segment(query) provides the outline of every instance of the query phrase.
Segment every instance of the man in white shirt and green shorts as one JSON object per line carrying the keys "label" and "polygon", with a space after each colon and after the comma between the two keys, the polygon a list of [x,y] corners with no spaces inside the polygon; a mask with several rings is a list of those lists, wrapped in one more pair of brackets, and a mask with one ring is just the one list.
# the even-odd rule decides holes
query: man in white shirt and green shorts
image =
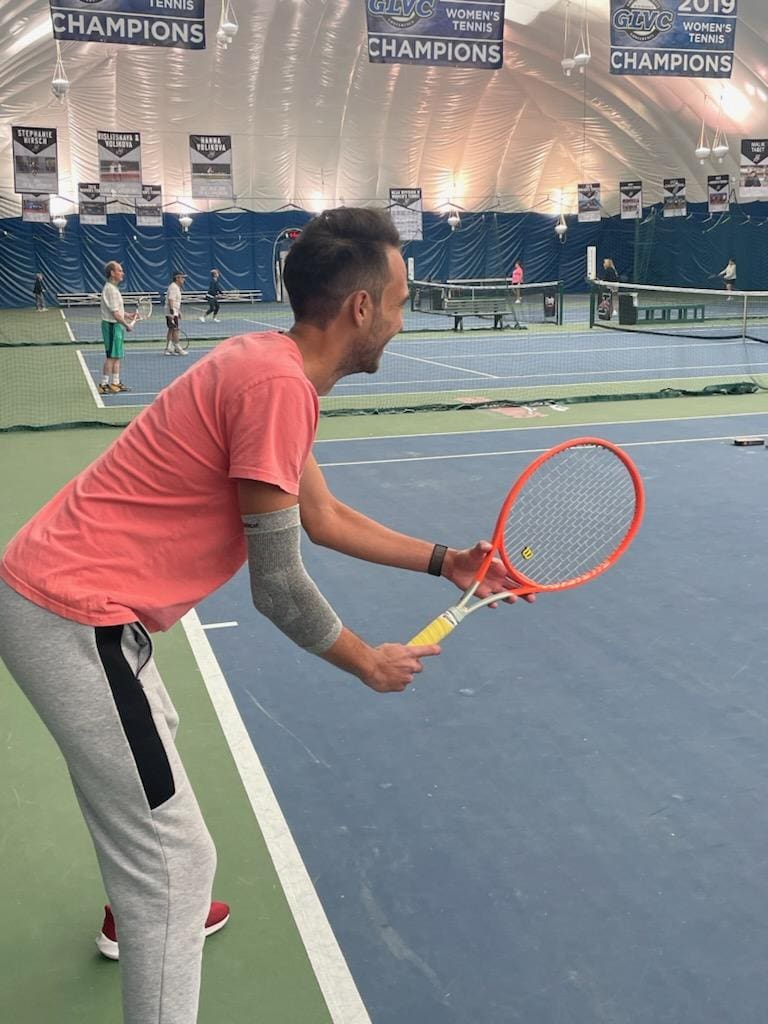
{"label": "man in white shirt and green shorts", "polygon": [[106,356],[98,389],[101,394],[115,394],[130,390],[120,382],[120,362],[124,354],[124,332],[132,330],[134,321],[125,314],[123,298],[118,286],[124,278],[124,270],[118,261],[109,261],[105,267],[106,282],[102,290],[100,303],[102,336],[105,348]]}

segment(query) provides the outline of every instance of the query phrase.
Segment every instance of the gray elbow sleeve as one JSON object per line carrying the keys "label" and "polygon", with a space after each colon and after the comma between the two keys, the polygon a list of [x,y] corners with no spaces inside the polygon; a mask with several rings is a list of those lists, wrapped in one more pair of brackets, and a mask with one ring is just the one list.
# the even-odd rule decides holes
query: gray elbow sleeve
{"label": "gray elbow sleeve", "polygon": [[254,606],[297,645],[315,654],[322,654],[339,638],[343,624],[306,571],[300,553],[300,521],[298,504],[290,508],[262,514],[247,514],[242,517],[247,543],[251,590]]}

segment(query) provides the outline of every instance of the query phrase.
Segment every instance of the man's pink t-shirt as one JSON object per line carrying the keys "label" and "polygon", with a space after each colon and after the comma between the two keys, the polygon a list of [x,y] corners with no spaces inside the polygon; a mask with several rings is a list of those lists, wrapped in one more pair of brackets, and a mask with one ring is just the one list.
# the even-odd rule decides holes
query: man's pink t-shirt
{"label": "man's pink t-shirt", "polygon": [[295,496],[314,439],[318,417],[318,397],[304,373],[301,352],[289,337],[274,332],[238,336],[220,344],[161,393],[122,433],[106,452],[68,484],[14,536],[0,563],[0,577],[27,599],[63,617],[88,625],[105,626],[140,620],[152,631],[167,629],[199,601],[223,584],[243,565],[247,554],[238,501],[237,478],[261,480]]}

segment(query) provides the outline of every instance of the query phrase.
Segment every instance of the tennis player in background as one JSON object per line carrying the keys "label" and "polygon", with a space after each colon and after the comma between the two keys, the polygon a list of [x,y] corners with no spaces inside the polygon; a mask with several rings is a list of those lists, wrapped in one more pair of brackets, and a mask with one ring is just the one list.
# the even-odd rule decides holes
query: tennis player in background
{"label": "tennis player in background", "polygon": [[35,276],[33,287],[33,294],[35,301],[37,311],[46,311],[46,308],[44,304],[44,281],[42,273],[38,272]]}
{"label": "tennis player in background", "polygon": [[166,320],[167,330],[165,355],[175,355],[184,356],[188,354],[179,344],[179,336],[182,300],[182,290],[186,276],[182,271],[178,271],[173,274],[172,280],[168,287],[166,294]]}
{"label": "tennis player in background", "polygon": [[524,272],[522,264],[520,260],[515,261],[510,281],[515,294],[515,304],[521,304],[521,286],[524,280]]}
{"label": "tennis player in background", "polygon": [[[400,330],[409,289],[397,232],[388,215],[370,208],[329,210],[310,221],[287,255],[284,278],[296,321],[288,332],[254,333],[227,339],[164,389],[97,460],[68,484],[15,535],[0,562],[0,655],[60,746],[94,843],[119,938],[125,1024],[195,1024],[204,934],[226,920],[227,904],[210,904],[216,853],[174,742],[178,718],[154,662],[151,633],[166,629],[248,563],[253,605],[297,646],[351,674],[377,694],[403,692],[438,645],[370,644],[346,627],[305,569],[300,552],[301,527],[313,543],[374,564],[442,576],[464,591],[492,546],[484,540],[463,551],[396,532],[333,497],[312,454],[321,396],[348,374],[376,372],[386,343]],[[497,560],[476,594],[482,597],[514,586]],[[376,601],[384,620],[386,580],[382,578]],[[290,662],[279,682],[290,684]],[[184,426],[184,445],[178,445],[179,424]],[[303,671],[314,672],[309,657]]]}
{"label": "tennis player in background", "polygon": [[[716,275],[723,278],[726,291],[730,293],[736,287],[737,271],[737,266],[735,260],[731,257],[724,268]],[[728,294],[728,301],[732,301],[732,296]]]}
{"label": "tennis player in background", "polygon": [[133,329],[134,319],[125,313],[123,297],[118,287],[124,278],[124,270],[118,261],[110,261],[105,266],[106,281],[102,289],[100,301],[101,327],[103,341],[106,355],[102,370],[101,380],[98,389],[101,394],[115,394],[131,390],[121,382],[121,361],[124,355],[124,335]]}
{"label": "tennis player in background", "polygon": [[218,269],[212,269],[206,295],[206,300],[209,307],[204,314],[199,317],[201,322],[205,322],[208,316],[212,314],[213,322],[219,323],[218,315],[220,308],[219,296],[223,294],[224,290],[220,282],[220,274]]}

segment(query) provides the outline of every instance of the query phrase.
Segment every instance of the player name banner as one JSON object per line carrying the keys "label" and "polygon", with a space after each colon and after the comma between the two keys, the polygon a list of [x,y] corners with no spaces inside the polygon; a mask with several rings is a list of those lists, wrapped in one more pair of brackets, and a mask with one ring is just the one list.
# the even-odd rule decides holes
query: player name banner
{"label": "player name banner", "polygon": [[205,49],[205,0],[50,0],[51,15],[54,38],[60,40],[77,40],[89,42],[197,49]]}
{"label": "player name banner", "polygon": [[470,0],[466,4],[449,2],[445,0],[367,0],[368,53],[370,62],[383,63],[455,66],[484,69],[497,69],[503,66],[504,0]]}
{"label": "player name banner", "polygon": [[663,179],[663,217],[683,217],[687,215],[686,179],[681,177]]}
{"label": "player name banner", "polygon": [[136,224],[140,227],[162,227],[163,223],[162,200],[162,190],[160,185],[142,185],[140,197],[135,200]]}
{"label": "player name banner", "polygon": [[232,155],[232,143],[230,135],[189,135],[192,190],[192,198],[233,198]]}
{"label": "player name banner", "polygon": [[709,213],[714,214],[729,212],[730,200],[730,174],[720,174],[718,175],[708,175],[707,180],[708,208]]}
{"label": "player name banner", "polygon": [[737,0],[611,0],[611,41],[610,74],[636,76],[669,76],[703,78],[731,78],[737,15]]}
{"label": "player name banner", "polygon": [[14,189],[15,193],[58,194],[57,132],[56,128],[43,128],[12,126],[12,142],[14,173]]}
{"label": "player name banner", "polygon": [[594,183],[581,183],[577,185],[578,217],[578,222],[599,222],[601,218],[601,183]]}
{"label": "player name banner", "polygon": [[739,194],[741,199],[748,201],[753,200],[760,200],[768,198],[768,139],[749,139],[741,141],[740,180]]}
{"label": "player name banner", "polygon": [[141,152],[140,133],[125,132],[98,131],[97,138],[100,183],[103,193],[125,196],[140,196],[142,188],[141,177]]}
{"label": "player name banner", "polygon": [[107,207],[106,198],[102,196],[99,183],[78,183],[78,201],[80,224],[85,225],[105,226],[107,222]]}
{"label": "player name banner", "polygon": [[642,215],[643,198],[642,193],[642,181],[619,181],[619,187],[620,209],[620,219],[641,219]]}
{"label": "player name banner", "polygon": [[402,241],[423,240],[423,219],[422,192],[421,188],[389,188],[389,213]]}
{"label": "player name banner", "polygon": [[31,194],[22,194],[22,221],[38,223],[49,223],[51,219],[50,212],[50,196],[47,194]]}

